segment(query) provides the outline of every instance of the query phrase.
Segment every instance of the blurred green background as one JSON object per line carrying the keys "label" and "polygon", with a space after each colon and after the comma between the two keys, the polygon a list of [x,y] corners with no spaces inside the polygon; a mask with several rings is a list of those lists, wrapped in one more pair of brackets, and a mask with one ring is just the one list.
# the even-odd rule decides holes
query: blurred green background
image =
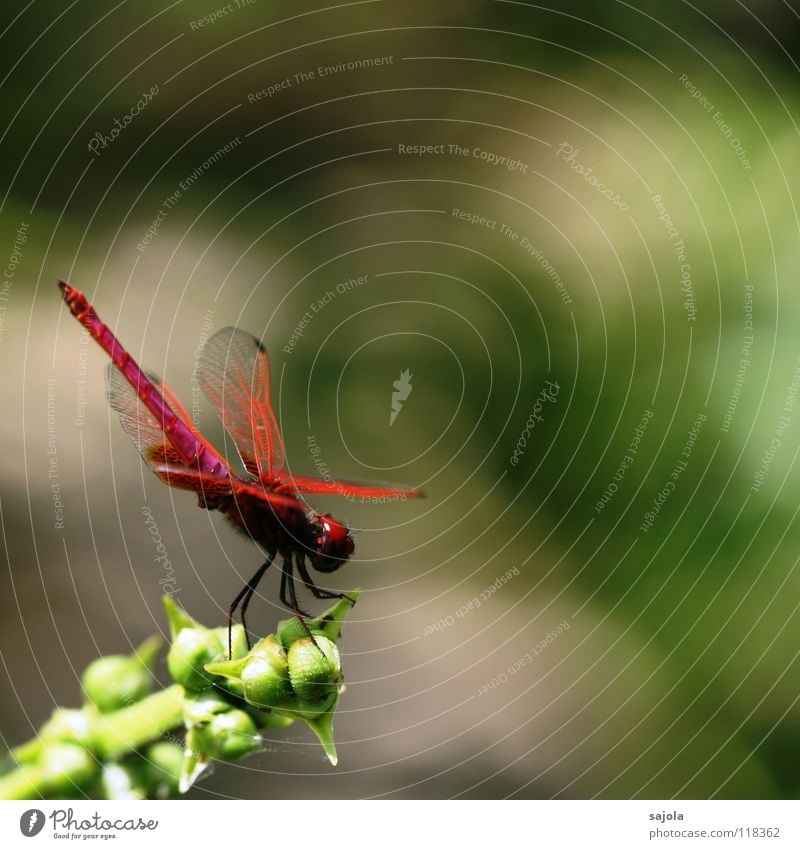
{"label": "blurred green background", "polygon": [[[54,282],[62,276],[84,291],[135,357],[168,380],[214,442],[231,450],[208,404],[193,393],[194,354],[206,331],[234,323],[263,338],[271,356],[274,398],[292,471],[315,474],[310,436],[333,475],[423,486],[426,502],[380,505],[314,500],[358,530],[356,557],[329,585],[365,588],[342,643],[348,686],[337,717],[340,765],[333,770],[303,729],[277,733],[260,755],[219,769],[191,792],[194,797],[796,797],[800,791],[798,508],[800,433],[798,306],[798,13],[787,3],[484,2],[224,3],[140,1],[9,8],[3,26],[0,351],[3,355],[2,579],[0,729],[7,746],[29,738],[55,705],[79,702],[79,670],[98,654],[125,651],[165,626],[160,603],[163,578],[141,510],[149,506],[168,550],[180,601],[201,621],[222,624],[228,602],[259,563],[258,552],[182,492],[172,492],[147,472],[104,401],[104,357],[65,310]],[[250,610],[253,629],[266,634],[280,615],[274,574]],[[393,384],[409,368],[413,389],[390,426]],[[313,315],[292,347],[291,335],[309,309]],[[367,281],[341,292],[336,285],[361,275]],[[63,525],[53,506],[54,483],[63,505]]]}

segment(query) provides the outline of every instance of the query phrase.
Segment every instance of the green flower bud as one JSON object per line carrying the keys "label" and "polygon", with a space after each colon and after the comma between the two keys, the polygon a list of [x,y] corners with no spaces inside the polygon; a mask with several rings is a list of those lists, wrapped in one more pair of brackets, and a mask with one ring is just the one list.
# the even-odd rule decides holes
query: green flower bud
{"label": "green flower bud", "polygon": [[82,674],[82,685],[87,698],[101,712],[108,713],[139,701],[151,691],[152,677],[148,668],[136,657],[112,655],[97,659],[88,665]]}
{"label": "green flower bud", "polygon": [[277,637],[287,651],[293,643],[308,636],[308,630],[315,636],[322,635],[334,643],[338,641],[345,621],[361,592],[358,588],[338,601],[317,618],[306,620],[307,631],[303,624],[295,617],[280,621],[277,628]]}
{"label": "green flower bud", "polygon": [[300,701],[302,710],[321,709],[329,704],[338,693],[342,678],[340,656],[336,645],[324,636],[316,636],[314,640],[307,638],[295,641],[291,646],[288,653],[288,668],[292,686]]}
{"label": "green flower bud", "polygon": [[39,739],[44,742],[56,741],[78,743],[90,747],[92,743],[92,723],[98,715],[96,708],[92,705],[87,705],[80,709],[55,708],[49,720],[41,727]]}
{"label": "green flower bud", "polygon": [[248,713],[259,728],[272,729],[281,729],[291,726],[294,722],[296,718],[271,710],[267,710],[258,708],[245,703],[244,708]]}
{"label": "green flower bud", "polygon": [[246,712],[234,709],[227,712],[216,715],[208,725],[206,731],[210,741],[210,745],[208,751],[211,756],[218,759],[236,759],[259,749],[261,744],[261,740],[254,722]]}
{"label": "green flower bud", "polygon": [[[308,637],[308,632],[301,622],[295,616],[289,619],[281,620],[278,624],[276,631],[277,636],[282,646],[288,651],[292,644],[297,641]],[[323,632],[313,627],[315,620],[309,620],[306,624],[312,634],[323,634]]]}
{"label": "green flower bud", "polygon": [[256,657],[251,660],[243,671],[241,680],[243,696],[247,703],[262,709],[272,709],[292,706],[294,699],[287,669],[277,667],[265,658]]}
{"label": "green flower bud", "polygon": [[261,739],[253,720],[244,710],[232,709],[228,706],[228,711],[211,714],[208,722],[187,723],[185,743],[185,747],[179,773],[179,790],[183,794],[194,784],[207,768],[212,759],[234,759],[254,751],[260,747]]}
{"label": "green flower bud", "polygon": [[[314,638],[309,638],[307,628],[296,618],[280,621],[276,636],[265,637],[246,655],[238,659],[208,663],[205,668],[209,675],[223,677],[226,690],[245,700],[247,713],[259,727],[284,727],[296,720],[303,720],[316,735],[333,765],[338,762],[333,734],[333,719],[342,683],[341,659],[335,643],[359,593],[357,589],[347,598],[341,599],[320,617],[306,623]],[[201,774],[207,763],[204,747],[210,744],[204,739],[207,729],[194,726],[187,731],[187,748],[183,763],[180,789],[183,793]]]}
{"label": "green flower bud", "polygon": [[147,798],[147,790],[142,770],[138,764],[116,763],[112,762],[103,766],[97,795],[106,800],[141,800]]}
{"label": "green flower bud", "polygon": [[260,642],[242,670],[240,678],[243,690],[243,695],[248,704],[264,709],[287,707],[294,705],[296,701],[292,688],[288,669],[286,652],[274,638],[268,637]]}
{"label": "green flower bud", "polygon": [[159,742],[149,746],[140,754],[134,754],[118,762],[113,761],[105,764],[96,787],[90,788],[91,794],[99,798],[111,800],[150,799],[166,799],[177,792],[183,755],[183,749],[175,744],[166,742]]}
{"label": "green flower bud", "polygon": [[162,646],[162,639],[156,635],[143,642],[131,656],[113,655],[97,659],[87,666],[82,676],[83,689],[88,700],[105,714],[138,702],[150,693],[153,681],[151,671]]}
{"label": "green flower bud", "polygon": [[208,664],[205,669],[210,674],[223,676],[227,679],[225,686],[241,696],[250,705],[263,709],[296,707],[296,699],[292,690],[288,670],[286,653],[278,641],[271,635],[258,642],[248,655],[238,660],[220,662]]}
{"label": "green flower bud", "polygon": [[148,747],[142,754],[145,771],[148,777],[150,789],[148,793],[148,798],[166,799],[177,792],[180,776],[183,753],[182,747],[170,742],[158,742]]}
{"label": "green flower bud", "polygon": [[74,796],[76,792],[90,783],[99,774],[99,764],[82,746],[65,743],[49,746],[44,750],[40,764],[42,781],[42,785],[48,796],[58,795],[68,797]]}
{"label": "green flower bud", "polygon": [[203,628],[183,628],[174,639],[167,657],[168,669],[174,680],[189,690],[202,690],[212,685],[212,677],[205,672],[205,665],[212,662],[222,660],[227,653],[218,636],[212,632]]}
{"label": "green flower bud", "polygon": [[215,715],[231,710],[231,704],[222,693],[214,689],[210,688],[196,693],[187,693],[184,699],[184,721],[186,725],[197,725],[210,722]]}
{"label": "green flower bud", "polygon": [[[243,657],[248,654],[249,650],[246,633],[244,627],[240,624],[235,624],[231,631],[231,659],[238,659]],[[228,629],[225,625],[224,627],[213,628],[213,633],[217,635],[225,649],[225,657],[228,657],[227,651],[228,645]]]}

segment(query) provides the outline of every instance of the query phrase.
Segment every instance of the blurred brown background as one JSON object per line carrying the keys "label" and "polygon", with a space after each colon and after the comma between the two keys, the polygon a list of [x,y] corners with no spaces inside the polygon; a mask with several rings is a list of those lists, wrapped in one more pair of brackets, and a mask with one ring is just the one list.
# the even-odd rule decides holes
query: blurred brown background
{"label": "blurred brown background", "polygon": [[[275,398],[292,470],[313,475],[312,435],[334,475],[423,486],[426,502],[383,505],[315,500],[358,530],[356,557],[330,583],[365,589],[342,643],[348,685],[336,721],[341,764],[333,770],[303,728],[275,734],[261,754],[219,769],[191,792],[194,797],[792,797],[798,795],[798,453],[800,446],[798,307],[798,14],[785,2],[664,4],[367,1],[344,4],[145,2],[8,10],[3,27],[2,234],[3,471],[0,732],[9,747],[29,737],[56,705],[79,703],[79,670],[98,654],[124,651],[165,626],[160,599],[163,578],[141,510],[149,506],[167,548],[181,601],[200,621],[219,625],[235,592],[258,564],[259,553],[184,493],[171,491],[148,473],[104,401],[104,354],[82,340],[54,285],[61,275],[85,292],[135,357],[167,379],[215,442],[232,450],[207,404],[192,393],[195,351],[207,328],[236,324],[263,338],[271,356]],[[251,626],[265,634],[280,615],[274,574],[251,609]],[[393,384],[407,368],[414,387],[390,426]],[[296,342],[289,341],[307,310],[332,290]],[[367,282],[338,293],[336,285],[361,275]],[[549,381],[559,384],[553,401],[540,398]]]}

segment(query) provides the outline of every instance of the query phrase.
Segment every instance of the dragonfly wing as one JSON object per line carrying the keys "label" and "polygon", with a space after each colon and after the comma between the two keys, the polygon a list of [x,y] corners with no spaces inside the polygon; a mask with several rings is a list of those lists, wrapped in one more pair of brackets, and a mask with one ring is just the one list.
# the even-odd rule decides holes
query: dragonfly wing
{"label": "dragonfly wing", "polygon": [[186,490],[194,492],[201,496],[201,504],[207,507],[207,500],[222,497],[230,496],[232,492],[232,486],[230,478],[220,478],[213,475],[180,465],[176,465],[169,462],[152,462],[151,466],[155,474],[164,482],[173,488]]}
{"label": "dragonfly wing", "polygon": [[[124,431],[134,443],[145,461],[152,467],[154,463],[165,462],[177,466],[185,465],[183,459],[177,451],[169,442],[165,435],[163,426],[143,403],[135,391],[113,362],[107,369],[108,400],[110,405],[118,415]],[[158,380],[153,383],[158,387]]]}
{"label": "dragonfly wing", "polygon": [[153,465],[153,470],[158,477],[172,487],[197,492],[202,498],[206,506],[219,498],[229,496],[254,499],[271,506],[275,509],[288,509],[302,512],[302,506],[295,498],[288,494],[282,494],[265,488],[259,484],[250,484],[239,482],[232,483],[231,479],[222,479],[195,469],[164,463]]}
{"label": "dragonfly wing", "polygon": [[324,479],[296,475],[290,476],[282,476],[282,482],[278,491],[301,493],[309,493],[362,497],[372,499],[380,498],[395,499],[415,498],[424,497],[424,492],[418,489],[397,487],[389,484],[358,482]]}
{"label": "dragonfly wing", "polygon": [[214,407],[225,428],[234,440],[245,468],[253,476],[274,479],[283,467],[284,449],[279,427],[270,402],[270,375],[267,354],[257,339],[241,329],[228,327],[217,332],[204,347],[199,370],[199,381],[205,396]]}
{"label": "dragonfly wing", "polygon": [[[152,468],[157,464],[168,464],[173,467],[187,468],[184,460],[177,450],[171,445],[165,434],[163,426],[141,400],[134,389],[112,362],[107,369],[108,398],[110,405],[118,415],[124,431],[132,440],[148,465]],[[211,448],[206,441],[194,428],[187,412],[170,388],[154,375],[148,374],[148,378],[162,395],[173,412],[178,415],[199,441]]]}

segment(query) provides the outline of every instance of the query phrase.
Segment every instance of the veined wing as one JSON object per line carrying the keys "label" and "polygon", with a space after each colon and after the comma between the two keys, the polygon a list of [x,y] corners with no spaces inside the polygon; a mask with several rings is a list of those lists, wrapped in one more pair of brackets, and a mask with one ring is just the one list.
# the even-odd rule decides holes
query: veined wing
{"label": "veined wing", "polygon": [[259,484],[250,484],[220,478],[196,469],[164,462],[152,464],[153,471],[159,478],[172,487],[195,492],[211,501],[216,497],[224,497],[232,495],[235,499],[239,496],[251,497],[268,504],[275,508],[289,508],[293,510],[302,510],[302,505],[294,498],[287,494],[282,494],[266,489]]}
{"label": "veined wing", "polygon": [[[175,469],[190,469],[182,456],[170,442],[163,425],[144,404],[136,392],[114,363],[110,363],[107,370],[108,398],[110,405],[118,415],[124,431],[133,441],[146,463],[157,473],[156,466],[167,465]],[[212,447],[194,428],[186,411],[169,387],[154,376],[147,376],[175,414],[182,420],[199,442],[216,455]],[[215,478],[230,492],[230,481],[225,478]]]}
{"label": "veined wing", "polygon": [[245,468],[254,477],[271,480],[277,477],[284,464],[284,451],[283,442],[270,400],[270,378],[267,354],[257,339],[241,329],[228,327],[217,332],[207,343],[202,354],[199,371],[200,385],[206,397],[214,407],[225,428],[234,440]]}
{"label": "veined wing", "polygon": [[364,497],[369,499],[384,498],[388,500],[398,500],[424,497],[424,491],[414,488],[405,488],[386,484],[323,479],[319,478],[296,475],[284,475],[280,477],[281,482],[276,488],[277,492],[284,493],[327,494],[331,495]]}

